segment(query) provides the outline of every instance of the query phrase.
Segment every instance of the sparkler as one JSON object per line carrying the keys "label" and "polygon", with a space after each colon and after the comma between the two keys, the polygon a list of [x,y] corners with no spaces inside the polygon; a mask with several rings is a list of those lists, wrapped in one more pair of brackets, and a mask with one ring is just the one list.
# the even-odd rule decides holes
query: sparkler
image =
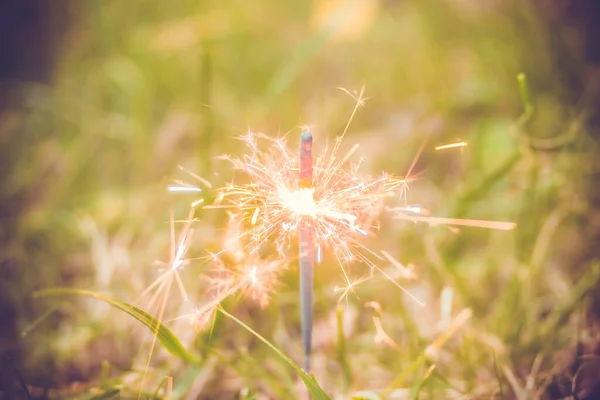
{"label": "sparkler", "polygon": [[[249,182],[241,184],[230,184],[221,189],[217,204],[206,208],[232,208],[238,211],[247,228],[241,234],[249,238],[249,250],[251,254],[272,244],[283,257],[293,238],[302,236],[302,243],[312,243],[307,249],[301,248],[301,258],[314,260],[315,246],[329,248],[340,264],[347,285],[352,285],[343,265],[352,261],[363,261],[373,269],[381,270],[371,258],[384,259],[359,241],[359,237],[368,235],[383,208],[385,199],[396,196],[398,191],[406,185],[406,180],[396,179],[386,173],[374,178],[363,177],[358,174],[360,163],[352,164],[347,162],[358,146],[354,146],[345,156],[337,158],[339,139],[331,151],[326,147],[316,159],[312,171],[312,188],[310,184],[310,170],[306,161],[301,164],[300,159],[310,160],[310,152],[306,152],[302,157],[288,148],[284,138],[273,139],[259,134],[250,133],[243,137],[251,153],[242,158],[225,157],[238,170],[242,172],[249,178]],[[258,137],[271,144],[266,151],[260,149]],[[310,148],[307,131],[301,146]]]}
{"label": "sparkler", "polygon": [[[273,242],[278,252],[283,255],[294,237],[298,236],[299,246],[301,320],[306,370],[310,370],[310,362],[313,316],[313,288],[315,247],[320,255],[322,246],[331,249],[341,267],[348,289],[343,291],[342,297],[347,295],[360,281],[352,283],[343,265],[351,261],[359,260],[380,271],[389,278],[370,258],[384,259],[359,242],[358,236],[367,236],[383,206],[385,199],[396,195],[398,190],[406,185],[406,180],[393,179],[390,175],[385,174],[373,179],[359,176],[358,171],[360,164],[351,164],[347,162],[359,146],[355,146],[344,156],[339,159],[336,155],[341,138],[330,151],[326,147],[313,166],[312,147],[312,135],[307,129],[301,133],[300,156],[288,148],[284,139],[274,139],[251,133],[242,138],[252,152],[242,159],[226,157],[240,171],[249,177],[250,181],[244,184],[231,184],[221,190],[219,201],[230,200],[229,204],[211,206],[237,209],[247,228],[239,234],[250,239],[249,252],[253,254]],[[261,151],[257,136],[271,144],[267,151]]]}
{"label": "sparkler", "polygon": [[[300,281],[301,318],[302,332],[302,337],[305,355],[305,369],[310,372],[310,360],[312,336],[313,316],[313,292],[314,270],[314,242],[312,226],[304,217],[300,223],[299,234]],[[299,184],[300,188],[307,189],[312,189],[313,168],[312,164],[313,160],[312,155],[312,135],[308,130],[304,130],[301,135]]]}
{"label": "sparkler", "polygon": [[[377,221],[387,199],[406,196],[409,184],[414,178],[409,177],[416,162],[416,157],[407,175],[402,179],[383,173],[378,177],[366,177],[359,174],[360,162],[354,164],[349,160],[359,146],[355,144],[343,157],[338,155],[339,147],[358,108],[364,101],[362,92],[354,97],[356,104],[343,132],[331,149],[326,146],[313,162],[311,133],[305,128],[301,135],[300,156],[289,148],[284,137],[272,138],[262,134],[250,132],[241,138],[249,149],[249,153],[242,157],[222,156],[232,164],[234,169],[242,173],[248,180],[243,183],[231,183],[220,189],[215,203],[204,208],[227,208],[236,210],[244,226],[240,233],[240,238],[247,238],[247,252],[253,255],[272,246],[284,258],[294,238],[299,238],[299,248],[302,336],[306,359],[306,369],[310,368],[311,337],[313,314],[313,278],[315,247],[320,257],[322,247],[329,249],[340,265],[345,282],[342,296],[346,296],[360,281],[351,281],[344,267],[348,262],[359,261],[378,271],[417,302],[423,304],[380,268],[374,260],[395,260],[389,254],[372,251],[360,241],[360,236],[366,236],[379,225]],[[508,230],[515,227],[512,223],[430,217],[426,208],[415,206],[388,208],[396,218],[435,224],[450,224]],[[411,273],[397,261],[390,262],[406,276]],[[465,146],[456,144],[448,148]]]}

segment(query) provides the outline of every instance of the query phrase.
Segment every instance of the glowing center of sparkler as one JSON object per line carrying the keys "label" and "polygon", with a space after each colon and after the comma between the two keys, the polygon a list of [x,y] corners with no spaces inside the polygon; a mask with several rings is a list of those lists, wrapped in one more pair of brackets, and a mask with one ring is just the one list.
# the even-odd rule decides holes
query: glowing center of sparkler
{"label": "glowing center of sparkler", "polygon": [[[358,217],[354,214],[341,212],[335,209],[335,204],[329,204],[332,202],[322,201],[316,202],[314,198],[314,188],[302,188],[294,190],[290,190],[284,187],[279,187],[278,192],[279,198],[282,206],[296,216],[306,216],[314,218],[321,217],[328,218],[339,221],[344,221],[348,226],[353,226]],[[283,229],[286,229],[285,224]]]}
{"label": "glowing center of sparkler", "polygon": [[294,214],[302,216],[310,216],[315,218],[317,214],[317,206],[314,200],[313,193],[314,195],[314,188],[302,188],[295,190],[290,190],[284,187],[280,187],[278,190],[279,197],[283,206]]}
{"label": "glowing center of sparkler", "polygon": [[257,267],[255,266],[254,265],[251,269],[249,274],[250,280],[253,283],[251,284],[256,284],[258,281],[256,274],[257,272]]}

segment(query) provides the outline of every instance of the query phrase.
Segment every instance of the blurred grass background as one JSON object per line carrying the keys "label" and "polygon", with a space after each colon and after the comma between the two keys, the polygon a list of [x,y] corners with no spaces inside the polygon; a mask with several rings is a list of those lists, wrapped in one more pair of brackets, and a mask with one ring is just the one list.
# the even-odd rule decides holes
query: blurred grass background
{"label": "blurred grass background", "polygon": [[[23,380],[34,397],[89,398],[104,393],[136,397],[152,338],[136,320],[100,304],[85,301],[54,303],[31,300],[34,289],[67,286],[103,291],[132,303],[158,274],[152,261],[169,257],[169,210],[184,219],[190,199],[166,193],[165,186],[174,178],[188,178],[176,168],[179,164],[219,185],[231,180],[231,167],[216,156],[243,152],[242,143],[232,139],[250,129],[274,135],[288,133],[293,144],[302,124],[313,126],[317,149],[341,134],[354,102],[337,87],[358,91],[365,84],[368,99],[351,126],[344,145],[361,144],[355,158],[365,157],[363,172],[405,174],[423,141],[428,143],[416,166],[421,178],[411,186],[410,202],[421,204],[439,216],[516,221],[519,228],[510,232],[434,227],[384,219],[381,231],[367,243],[415,266],[419,279],[402,283],[428,304],[423,310],[380,276],[360,285],[339,310],[334,286],[342,284],[340,269],[328,256],[317,271],[314,373],[325,390],[334,398],[426,398],[593,398],[599,380],[594,321],[586,306],[600,272],[595,259],[594,153],[595,86],[586,81],[585,42],[574,33],[551,24],[561,7],[546,9],[542,2],[421,0],[408,1],[336,0],[306,2],[168,1],[64,1],[51,6],[36,2],[4,9],[34,20],[57,35],[53,45],[31,35],[13,42],[43,48],[45,59],[25,58],[14,74],[4,74],[0,133],[2,225],[1,229],[2,383],[4,394],[20,393]],[[157,349],[143,389],[151,393],[165,375],[174,377],[174,398],[299,398],[301,391],[296,376],[265,347],[230,321],[218,316],[213,330],[196,335],[192,326],[184,321],[168,324],[184,343],[202,354],[201,366],[190,366]],[[225,307],[297,361],[301,360],[297,269],[284,273],[282,286],[265,310],[243,300],[227,300]],[[193,251],[197,256],[219,248],[225,221],[224,212],[201,210]],[[440,312],[442,292],[453,294],[452,316],[469,307],[474,315],[442,348],[420,356],[450,322]],[[203,299],[202,264],[184,270],[186,286],[192,298]],[[465,139],[470,145],[463,150],[435,152],[433,146]],[[355,279],[369,274],[364,266],[351,266]],[[528,91],[516,80],[519,73],[527,75]],[[364,305],[372,300],[381,306],[381,313]],[[425,370],[434,363],[434,372],[423,382]],[[396,346],[384,340],[377,323]]]}

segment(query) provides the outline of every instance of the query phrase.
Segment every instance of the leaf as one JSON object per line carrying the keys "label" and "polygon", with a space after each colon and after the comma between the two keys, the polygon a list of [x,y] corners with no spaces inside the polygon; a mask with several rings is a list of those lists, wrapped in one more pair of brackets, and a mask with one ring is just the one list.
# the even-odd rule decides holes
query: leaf
{"label": "leaf", "polygon": [[132,305],[103,294],[90,291],[70,288],[56,288],[54,289],[46,289],[38,291],[34,293],[34,298],[37,298],[50,296],[75,295],[88,297],[103,301],[127,313],[148,327],[167,350],[170,354],[195,364],[198,363],[198,359],[189,353],[183,346],[177,337],[167,328],[152,316],[144,311]]}
{"label": "leaf", "polygon": [[231,314],[230,314],[221,308],[217,308],[220,312],[247,330],[269,347],[284,361],[294,368],[300,376],[309,392],[312,399],[315,400],[328,400],[330,398],[319,385],[314,376],[310,376],[299,367],[292,359],[287,356],[266,339],[247,325]]}

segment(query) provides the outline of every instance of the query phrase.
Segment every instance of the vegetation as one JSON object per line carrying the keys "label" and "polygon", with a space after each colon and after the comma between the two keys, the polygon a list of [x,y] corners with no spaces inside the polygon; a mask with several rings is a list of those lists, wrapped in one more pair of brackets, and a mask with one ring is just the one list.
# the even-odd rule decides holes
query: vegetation
{"label": "vegetation", "polygon": [[[32,397],[69,398],[237,398],[241,399],[298,398],[324,390],[330,398],[559,398],[573,394],[585,399],[593,388],[597,360],[589,355],[573,369],[577,347],[594,345],[584,310],[600,274],[600,265],[580,257],[587,245],[583,224],[590,214],[587,189],[594,144],[586,130],[589,104],[567,102],[545,28],[522,2],[337,0],[305,2],[191,1],[167,2],[127,1],[82,2],[51,86],[18,82],[22,102],[0,116],[3,153],[11,174],[1,183],[3,200],[20,205],[2,258],[20,266],[2,286],[17,309],[23,355],[18,372]],[[194,180],[179,165],[221,187],[235,177],[230,164],[217,156],[245,152],[243,143],[234,139],[251,129],[274,137],[286,134],[294,144],[303,124],[313,127],[315,149],[341,135],[355,104],[339,87],[358,92],[364,84],[367,99],[356,115],[344,140],[347,150],[359,143],[354,158],[365,158],[360,171],[375,175],[383,171],[405,176],[422,144],[426,145],[414,168],[419,179],[410,184],[409,201],[426,207],[436,216],[517,222],[517,228],[511,232],[417,224],[383,218],[380,231],[364,240],[368,246],[386,250],[417,273],[416,280],[395,279],[427,304],[422,308],[377,272],[338,304],[342,273],[331,254],[316,269],[313,378],[289,366],[302,360],[297,268],[292,261],[265,308],[241,295],[226,299],[208,325],[200,330],[183,317],[207,297],[205,276],[212,264],[200,259],[180,271],[191,302],[181,302],[174,288],[163,321],[167,329],[154,346],[155,319],[143,312],[147,299],[139,297],[160,273],[153,261],[169,259],[171,209],[177,219],[185,219],[193,196],[168,194],[165,187],[174,179]],[[203,258],[222,249],[227,214],[221,210],[199,208],[189,258]],[[59,287],[88,290],[124,311],[85,297],[32,297],[37,290]],[[368,268],[356,262],[348,268],[354,279],[371,275]],[[463,148],[436,152],[435,146],[463,140],[469,144]],[[214,202],[214,191],[204,191],[205,205]],[[384,259],[379,266],[392,275],[394,267]]]}

